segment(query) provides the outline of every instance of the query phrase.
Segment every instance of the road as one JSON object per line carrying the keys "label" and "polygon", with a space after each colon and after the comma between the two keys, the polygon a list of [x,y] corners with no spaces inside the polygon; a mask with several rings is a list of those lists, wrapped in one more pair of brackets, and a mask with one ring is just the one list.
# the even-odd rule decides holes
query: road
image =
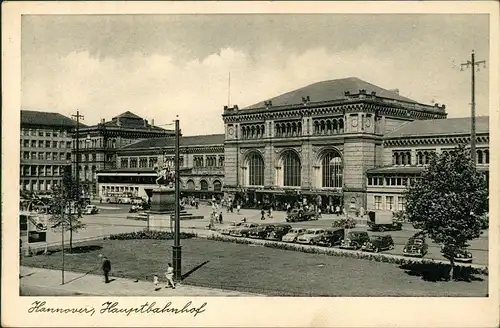
{"label": "road", "polygon": [[[126,218],[135,214],[128,214],[129,205],[107,204],[98,204],[99,214],[95,215],[85,215],[82,220],[86,224],[86,228],[73,234],[73,240],[76,241],[112,234],[127,232],[138,231],[144,229],[148,224],[144,221],[129,219]],[[231,222],[239,222],[245,217],[248,222],[269,223],[285,223],[285,212],[273,212],[273,218],[268,218],[264,221],[260,221],[260,212],[257,210],[249,210],[243,209],[240,214],[223,212],[224,221],[223,225],[227,225]],[[470,250],[474,258],[473,263],[486,265],[488,262],[488,233],[486,230],[481,237],[470,242]],[[206,229],[211,211],[210,207],[201,205],[199,209],[189,208],[186,210],[194,215],[203,215],[206,219],[185,220],[181,221],[181,228],[192,229]],[[416,230],[409,224],[405,224],[402,231],[385,232],[384,234],[390,233],[395,243],[395,249],[383,252],[385,253],[401,255],[404,246],[409,237],[415,234]],[[337,217],[334,215],[325,215],[320,220],[314,221],[289,223],[293,226],[306,227],[330,227]],[[439,246],[428,240],[429,246],[429,252],[426,256],[426,258],[438,259],[443,260]],[[61,232],[49,231],[47,237],[49,244],[56,244],[61,242]],[[357,230],[366,231],[366,227],[358,227],[352,230]],[[69,239],[68,231],[65,235],[66,243]],[[371,235],[382,234],[375,232],[367,232]]]}

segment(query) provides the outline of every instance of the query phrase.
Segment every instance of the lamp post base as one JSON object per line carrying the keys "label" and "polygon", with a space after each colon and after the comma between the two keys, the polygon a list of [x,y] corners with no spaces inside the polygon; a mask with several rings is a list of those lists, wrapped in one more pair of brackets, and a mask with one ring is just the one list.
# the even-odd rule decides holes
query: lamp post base
{"label": "lamp post base", "polygon": [[181,273],[182,272],[181,267],[182,262],[181,261],[181,255],[181,250],[182,246],[181,245],[175,246],[176,245],[172,246],[173,252],[173,260],[174,274],[174,278],[176,281],[180,281],[182,276]]}

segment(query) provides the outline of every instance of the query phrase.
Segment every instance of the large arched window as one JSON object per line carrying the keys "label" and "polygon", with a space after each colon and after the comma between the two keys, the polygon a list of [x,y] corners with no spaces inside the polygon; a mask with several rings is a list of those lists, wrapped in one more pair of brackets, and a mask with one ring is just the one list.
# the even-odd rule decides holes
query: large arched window
{"label": "large arched window", "polygon": [[301,182],[301,165],[299,156],[295,152],[291,151],[287,151],[283,156],[283,178],[284,186],[300,186]]}
{"label": "large arched window", "polygon": [[216,180],[215,180],[213,184],[214,191],[216,192],[220,192],[222,189],[222,185],[220,181]]}
{"label": "large arched window", "polygon": [[249,172],[248,179],[249,185],[260,185],[258,186],[264,185],[264,162],[262,157],[258,152],[254,152],[249,155],[248,160],[248,174]]}
{"label": "large arched window", "polygon": [[190,190],[194,190],[195,188],[195,184],[193,180],[188,180],[187,183],[187,189]]}
{"label": "large arched window", "polygon": [[327,151],[323,157],[322,162],[322,187],[342,188],[343,184],[343,167],[342,160],[340,156],[337,152],[333,151]]}
{"label": "large arched window", "polygon": [[208,182],[205,180],[201,180],[200,182],[201,190],[204,191],[208,191]]}

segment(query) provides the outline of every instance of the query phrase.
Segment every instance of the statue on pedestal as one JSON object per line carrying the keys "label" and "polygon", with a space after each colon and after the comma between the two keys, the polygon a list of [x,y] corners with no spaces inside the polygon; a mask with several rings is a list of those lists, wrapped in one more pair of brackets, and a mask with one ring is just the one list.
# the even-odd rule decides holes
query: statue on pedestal
{"label": "statue on pedestal", "polygon": [[[175,182],[175,170],[174,170],[165,162],[164,162],[161,167],[155,166],[154,169],[156,172],[158,177],[157,177],[156,181],[155,181],[158,186],[167,186],[172,187],[174,182]],[[158,183],[163,180],[163,184]]]}

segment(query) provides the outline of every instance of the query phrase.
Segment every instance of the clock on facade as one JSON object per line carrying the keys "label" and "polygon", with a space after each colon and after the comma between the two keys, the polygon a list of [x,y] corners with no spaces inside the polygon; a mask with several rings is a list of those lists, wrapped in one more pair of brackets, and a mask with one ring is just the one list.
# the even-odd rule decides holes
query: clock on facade
{"label": "clock on facade", "polygon": [[365,121],[365,125],[366,127],[370,127],[371,123],[371,120],[368,118],[366,118]]}
{"label": "clock on facade", "polygon": [[232,136],[234,132],[234,130],[232,127],[228,129],[228,134]]}
{"label": "clock on facade", "polygon": [[351,125],[354,127],[356,127],[358,125],[358,121],[357,118],[353,118],[351,121]]}

